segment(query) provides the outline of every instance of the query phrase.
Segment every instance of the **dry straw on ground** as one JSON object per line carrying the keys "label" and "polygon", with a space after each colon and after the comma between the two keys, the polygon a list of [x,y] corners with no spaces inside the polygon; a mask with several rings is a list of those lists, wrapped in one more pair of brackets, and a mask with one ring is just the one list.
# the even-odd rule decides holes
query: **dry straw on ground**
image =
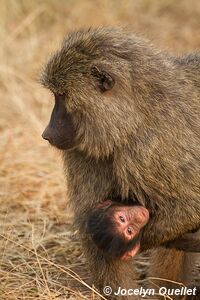
{"label": "dry straw on ground", "polygon": [[181,1],[165,0],[106,1],[56,0],[43,1],[9,0],[0,0],[0,154],[0,300],[31,299],[51,300],[56,299],[93,299],[98,298],[92,290],[86,286],[89,280],[81,249],[71,224],[71,214],[68,208],[60,154],[48,146],[40,137],[41,132],[48,120],[50,111],[53,104],[51,96],[36,83],[39,72],[48,55],[56,48],[64,35],[70,30],[84,26],[103,25],[127,24],[136,32],[141,32],[153,40],[159,47],[179,52],[184,52],[200,48],[199,28],[200,24],[200,0]]}

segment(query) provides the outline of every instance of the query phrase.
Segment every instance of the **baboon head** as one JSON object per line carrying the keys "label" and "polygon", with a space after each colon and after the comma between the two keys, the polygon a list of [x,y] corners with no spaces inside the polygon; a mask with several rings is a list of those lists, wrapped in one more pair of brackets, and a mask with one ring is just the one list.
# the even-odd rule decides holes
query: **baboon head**
{"label": "baboon head", "polygon": [[[44,139],[48,140],[50,143],[60,149],[66,150],[76,148],[96,157],[107,157],[112,154],[115,148],[127,142],[128,136],[135,130],[142,119],[138,109],[137,103],[142,97],[142,89],[145,90],[144,83],[141,84],[141,76],[144,71],[142,63],[149,61],[149,69],[151,65],[150,61],[153,51],[147,51],[146,42],[141,39],[130,37],[130,34],[121,29],[103,28],[98,29],[92,29],[75,32],[68,35],[62,44],[61,48],[50,58],[43,71],[41,81],[44,86],[51,90],[55,98],[55,104],[49,124],[42,135]],[[141,60],[141,52],[144,54]],[[134,60],[134,69],[132,66]]]}

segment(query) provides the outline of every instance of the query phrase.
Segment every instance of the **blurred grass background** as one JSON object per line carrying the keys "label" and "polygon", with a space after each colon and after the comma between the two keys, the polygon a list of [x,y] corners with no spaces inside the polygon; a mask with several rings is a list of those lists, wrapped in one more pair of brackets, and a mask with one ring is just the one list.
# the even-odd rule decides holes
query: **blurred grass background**
{"label": "blurred grass background", "polygon": [[43,64],[51,53],[57,48],[63,37],[69,31],[82,27],[104,25],[128,25],[134,32],[143,34],[161,48],[179,54],[200,49],[200,0],[122,0],[94,0],[48,0],[44,1],[16,0],[0,0],[0,151],[0,300],[29,299],[51,300],[56,299],[96,299],[94,292],[86,287],[82,281],[89,282],[88,275],[80,247],[71,225],[71,214],[68,209],[65,185],[60,154],[41,139],[41,133],[48,121],[53,104],[53,100],[50,94],[37,84],[37,79]]}

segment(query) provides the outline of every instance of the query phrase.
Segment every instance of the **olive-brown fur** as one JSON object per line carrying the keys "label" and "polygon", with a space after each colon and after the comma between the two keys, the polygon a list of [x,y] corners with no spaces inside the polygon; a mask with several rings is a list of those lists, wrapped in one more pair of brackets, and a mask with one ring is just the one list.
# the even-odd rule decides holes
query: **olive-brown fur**
{"label": "olive-brown fur", "polygon": [[[83,238],[83,244],[95,281],[100,288],[109,284],[115,291],[120,286],[124,288],[133,288],[133,281],[136,277],[133,265],[134,261],[126,262],[107,260],[86,235],[86,224],[89,211],[113,193],[121,195],[123,200],[131,195],[151,212],[150,220],[145,229],[142,242],[143,250],[161,245],[180,236],[189,231],[199,227],[200,219],[200,54],[193,54],[178,58],[168,56],[155,48],[146,40],[119,28],[98,28],[74,32],[68,35],[59,50],[50,59],[44,69],[41,82],[55,94],[65,94],[66,111],[73,116],[73,121],[76,128],[75,147],[63,151],[64,164],[68,187],[69,199],[74,211],[75,219],[77,225]],[[100,90],[98,79],[92,71],[95,68],[109,74],[113,81],[113,87],[109,90]]]}

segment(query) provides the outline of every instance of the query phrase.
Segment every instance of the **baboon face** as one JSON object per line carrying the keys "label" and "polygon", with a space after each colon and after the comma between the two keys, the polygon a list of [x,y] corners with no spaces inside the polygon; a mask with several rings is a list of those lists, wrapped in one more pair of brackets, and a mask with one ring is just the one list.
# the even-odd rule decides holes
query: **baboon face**
{"label": "baboon face", "polygon": [[[42,134],[42,137],[46,140],[48,140],[50,144],[58,148],[58,149],[65,150],[73,148],[79,144],[78,138],[78,125],[77,121],[78,121],[82,114],[81,113],[77,114],[76,111],[79,111],[80,107],[73,107],[74,103],[71,103],[72,107],[71,108],[72,111],[68,110],[68,101],[66,93],[60,94],[55,94],[55,102],[51,117],[48,125]],[[114,85],[114,79],[107,72],[100,70],[95,66],[91,66],[91,75],[96,81],[96,85],[99,91],[99,92],[103,93],[107,91],[111,90]],[[80,126],[85,125],[80,121]]]}
{"label": "baboon face", "polygon": [[[129,62],[125,59],[124,46],[119,47],[121,40],[121,33],[117,34],[113,41],[111,39],[109,35],[109,30],[105,32],[89,30],[70,34],[63,43],[61,49],[51,57],[44,70],[41,81],[43,85],[52,91],[55,96],[55,104],[49,124],[41,136],[59,149],[70,149],[75,147],[97,157],[109,156],[113,151],[115,146],[122,142],[126,141],[128,134],[133,131],[134,126],[129,120],[137,120],[137,116],[133,116],[134,108],[134,101],[130,98],[131,90],[129,81],[130,73]],[[119,49],[117,53],[117,46]]]}

